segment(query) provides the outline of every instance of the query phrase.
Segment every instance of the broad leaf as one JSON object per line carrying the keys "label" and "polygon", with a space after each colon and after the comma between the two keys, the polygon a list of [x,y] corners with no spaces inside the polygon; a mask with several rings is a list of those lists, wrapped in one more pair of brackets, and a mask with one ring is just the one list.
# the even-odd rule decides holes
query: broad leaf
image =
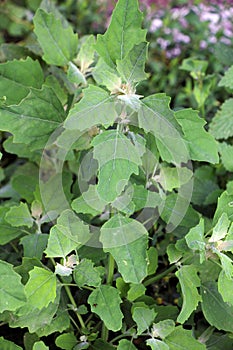
{"label": "broad leaf", "polygon": [[12,133],[14,137],[14,142],[31,144],[31,150],[43,148],[51,133],[60,126],[64,119],[64,111],[61,104],[53,90],[45,86],[44,86],[42,90],[31,89],[31,90],[27,97],[21,101],[20,105],[14,105],[7,107],[1,107],[0,112],[0,129]]}
{"label": "broad leaf", "polygon": [[56,65],[61,66],[65,65],[75,57],[77,50],[77,34],[74,34],[71,27],[65,28],[63,26],[60,19],[57,19],[53,13],[46,13],[43,9],[38,9],[34,17],[34,23],[35,27],[34,31],[42,48],[44,53],[43,58],[48,64]]}
{"label": "broad leaf", "polygon": [[25,60],[15,60],[0,64],[0,81],[1,79],[0,88],[0,97],[6,96],[6,104],[9,105],[14,104],[18,104],[21,100],[27,96],[30,90],[30,86],[38,89],[41,88],[43,81],[43,72],[38,62],[39,61],[34,61],[29,57]]}
{"label": "broad leaf", "polygon": [[87,242],[90,237],[89,227],[82,222],[71,210],[65,210],[58,219],[57,224],[53,226],[50,232],[48,243],[48,245],[45,251],[48,257],[61,257],[65,258],[71,251],[76,249]]}
{"label": "broad leaf", "polygon": [[233,317],[233,306],[229,305],[229,303],[224,302],[221,295],[218,291],[216,283],[211,281],[204,284],[201,289],[203,302],[201,304],[204,315],[209,324],[215,327],[220,330],[224,330],[229,332],[233,332],[233,325],[232,321]]}
{"label": "broad leaf", "polygon": [[173,332],[175,328],[175,323],[174,321],[170,319],[166,319],[166,320],[161,321],[157,323],[154,323],[152,329],[152,333],[153,337],[157,337],[162,339],[166,338],[169,334]]}
{"label": "broad leaf", "polygon": [[25,293],[27,297],[27,302],[32,308],[32,309],[36,308],[40,310],[48,306],[50,302],[54,301],[56,297],[56,276],[51,271],[41,268],[35,266],[34,269],[29,272],[29,279],[25,287]]}
{"label": "broad leaf", "polygon": [[81,39],[81,47],[79,52],[75,61],[77,61],[80,67],[80,69],[82,72],[86,72],[94,60],[95,48],[95,36],[93,35],[89,35],[82,38]]}
{"label": "broad leaf", "polygon": [[46,346],[43,341],[37,341],[39,342],[35,342],[33,346],[32,350],[49,350],[49,347]]}
{"label": "broad leaf", "polygon": [[146,252],[148,241],[147,232],[143,225],[134,219],[127,218],[119,214],[114,216],[103,225],[101,229],[100,240],[102,242],[104,251],[112,254],[118,266],[118,269],[122,276],[125,282],[139,283],[147,276],[147,269]]}
{"label": "broad leaf", "polygon": [[221,80],[220,79],[219,86],[229,87],[227,88],[233,89],[233,66],[231,66],[224,74],[224,75]]}
{"label": "broad leaf", "polygon": [[79,213],[90,214],[94,216],[95,216],[102,213],[107,203],[99,196],[96,186],[92,185],[90,185],[87,191],[82,193],[83,194],[72,202],[72,208],[75,212]]}
{"label": "broad leaf", "polygon": [[233,146],[224,142],[220,143],[219,143],[218,147],[222,163],[223,163],[224,168],[228,171],[232,172],[233,170],[233,162],[232,158],[233,150]]}
{"label": "broad leaf", "polygon": [[152,339],[154,338],[146,340],[146,344],[151,347],[152,350],[169,350],[169,346],[167,344],[160,340],[156,339]]}
{"label": "broad leaf", "polygon": [[24,305],[26,301],[26,297],[24,291],[24,287],[21,282],[21,277],[13,270],[13,266],[6,262],[0,260],[0,311],[1,313],[6,310],[14,311]]}
{"label": "broad leaf", "polygon": [[101,279],[99,271],[95,268],[93,263],[92,261],[87,259],[83,259],[75,268],[73,273],[74,279],[78,287],[81,288],[86,285],[89,286],[98,287],[101,283]]}
{"label": "broad leaf", "polygon": [[94,158],[99,162],[99,181],[97,186],[97,190],[101,198],[109,202],[113,202],[120,193],[121,193],[130,177],[133,173],[138,174],[138,168],[141,163],[140,154],[138,150],[125,135],[117,130],[109,130],[98,135],[93,139],[92,144],[94,147]]}
{"label": "broad leaf", "polygon": [[121,341],[120,339],[118,346],[117,345],[117,350],[137,350],[135,346],[128,340],[124,339],[122,339]]}
{"label": "broad leaf", "polygon": [[35,257],[39,259],[42,259],[43,252],[47,245],[49,235],[47,234],[36,233],[36,234],[27,235],[20,239],[20,244],[22,244],[24,249],[24,257],[33,258]]}
{"label": "broad leaf", "polygon": [[162,167],[157,181],[159,182],[166,191],[171,191],[175,188],[179,188],[180,187],[184,184],[188,182],[191,178],[193,174],[192,171],[184,167],[170,168],[172,167]]}
{"label": "broad leaf", "polygon": [[143,42],[138,45],[135,45],[129,53],[122,60],[118,60],[116,61],[117,65],[117,70],[124,81],[125,82],[131,85],[132,84],[138,82],[147,78],[147,76],[145,72],[145,64],[147,57],[147,52],[148,44],[145,42]]}
{"label": "broad leaf", "polygon": [[22,234],[22,231],[18,228],[11,226],[5,219],[5,217],[10,208],[4,207],[0,207],[0,245],[4,245]]}
{"label": "broad leaf", "polygon": [[63,333],[56,338],[55,342],[56,346],[62,349],[71,350],[72,350],[77,343],[77,339],[75,335],[72,333]]}
{"label": "broad leaf", "polygon": [[205,132],[204,126],[206,123],[203,119],[198,116],[198,112],[190,109],[184,109],[175,113],[175,116],[179,124],[181,125],[187,145],[187,147],[189,150],[191,159],[201,161],[207,161],[211,163],[218,163],[219,158],[218,153],[217,144],[212,135],[206,131]]}
{"label": "broad leaf", "polygon": [[95,80],[99,85],[103,85],[106,86],[109,91],[113,93],[117,93],[117,92],[121,91],[121,86],[122,82],[121,79],[115,70],[106,63],[103,59],[99,59],[97,64],[93,70],[92,74]]}
{"label": "broad leaf", "polygon": [[157,145],[162,159],[168,162],[171,162],[175,164],[179,164],[182,162],[187,162],[190,158],[188,150],[184,140],[182,139],[182,135],[180,132],[180,127],[176,120],[173,112],[169,106],[170,102],[170,98],[163,94],[156,94],[145,98],[141,100],[141,104],[138,112],[138,116],[139,126],[147,132],[151,132],[156,138]]}
{"label": "broad leaf", "polygon": [[177,326],[174,331],[168,335],[165,339],[166,344],[169,346],[169,350],[178,350],[176,349],[183,350],[188,350],[186,349],[193,350],[206,350],[206,345],[202,344],[197,340],[193,337],[193,332],[190,330],[186,330],[181,327],[183,326]]}
{"label": "broad leaf", "polygon": [[145,286],[142,284],[131,284],[129,290],[127,292],[127,299],[132,302],[133,301],[145,294],[146,290]]}
{"label": "broad leaf", "polygon": [[220,109],[212,120],[210,124],[209,132],[217,139],[227,139],[232,136],[233,136],[233,98],[230,98],[223,103]]}
{"label": "broad leaf", "polygon": [[89,87],[84,90],[84,97],[71,109],[67,118],[64,125],[66,129],[76,130],[82,131],[87,130],[93,126],[102,124],[107,127],[113,124],[117,116],[113,99],[106,91],[99,87],[93,85],[89,85]]}
{"label": "broad leaf", "polygon": [[0,337],[0,344],[1,350],[23,350],[23,348],[10,341],[5,339],[2,337]]}
{"label": "broad leaf", "polygon": [[137,326],[137,334],[139,335],[143,333],[144,331],[148,330],[150,326],[154,320],[157,313],[153,310],[155,309],[150,309],[146,307],[136,307],[133,309],[132,316],[133,320],[136,322]]}
{"label": "broad leaf", "polygon": [[40,337],[47,336],[53,333],[58,332],[62,332],[66,330],[70,327],[70,321],[69,314],[67,310],[61,307],[62,308],[58,308],[56,313],[51,320],[50,323],[45,326],[42,324],[41,328],[37,329],[36,334]]}
{"label": "broad leaf", "polygon": [[214,226],[212,235],[211,236],[209,240],[209,242],[216,242],[224,238],[227,234],[228,228],[230,224],[230,222],[226,213],[223,213],[219,219],[216,225]]}
{"label": "broad leaf", "polygon": [[116,331],[120,330],[122,326],[122,321],[123,315],[120,308],[121,299],[119,295],[119,291],[111,286],[106,285],[102,285],[94,290],[90,295],[88,299],[88,303],[89,303],[91,307],[91,311],[97,314],[101,319],[109,330]]}
{"label": "broad leaf", "polygon": [[96,49],[99,54],[106,62],[109,66],[114,67],[116,60],[122,60],[127,54],[135,45],[145,41],[146,31],[141,29],[142,18],[142,14],[138,8],[138,0],[119,0],[114,10],[112,15],[111,22],[105,34],[97,36],[97,40]]}
{"label": "broad leaf", "polygon": [[223,269],[219,274],[218,283],[218,290],[222,297],[224,302],[231,304],[233,307],[233,295],[232,291],[233,287],[233,279],[231,276],[229,279]]}
{"label": "broad leaf", "polygon": [[26,203],[20,202],[19,206],[12,206],[5,216],[6,221],[13,226],[18,227],[23,226],[32,227],[33,225],[33,220],[30,212]]}
{"label": "broad leaf", "polygon": [[184,323],[189,317],[193,311],[197,308],[199,301],[201,301],[201,298],[198,292],[197,287],[200,287],[200,280],[198,276],[197,275],[197,271],[194,266],[190,265],[186,266],[183,266],[175,273],[178,278],[181,286],[183,301],[182,309],[177,319],[177,322],[182,323]]}

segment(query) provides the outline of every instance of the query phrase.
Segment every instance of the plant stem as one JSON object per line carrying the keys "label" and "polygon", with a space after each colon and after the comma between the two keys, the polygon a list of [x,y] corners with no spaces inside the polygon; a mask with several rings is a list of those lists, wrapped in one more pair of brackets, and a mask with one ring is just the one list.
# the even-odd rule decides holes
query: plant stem
{"label": "plant stem", "polygon": [[115,263],[114,259],[110,253],[109,252],[108,267],[107,282],[108,285],[112,285],[114,272]]}
{"label": "plant stem", "polygon": [[157,275],[146,280],[145,281],[143,284],[145,287],[149,286],[149,285],[154,283],[161,279],[167,275],[171,272],[175,270],[177,267],[176,265],[172,265],[172,266],[163,272]]}
{"label": "plant stem", "polygon": [[77,306],[75,301],[71,293],[70,288],[66,285],[64,285],[64,287],[69,298],[71,303],[73,306],[75,310],[75,312],[82,328],[85,328],[85,324],[81,316],[77,311]]}

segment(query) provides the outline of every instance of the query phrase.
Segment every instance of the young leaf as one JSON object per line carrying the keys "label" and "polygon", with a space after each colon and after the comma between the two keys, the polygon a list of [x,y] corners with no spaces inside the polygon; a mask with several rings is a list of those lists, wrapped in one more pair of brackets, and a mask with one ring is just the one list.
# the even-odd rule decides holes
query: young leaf
{"label": "young leaf", "polygon": [[157,339],[152,339],[154,338],[146,340],[146,344],[151,347],[152,350],[168,350],[170,349],[168,345],[162,341]]}
{"label": "young leaf", "polygon": [[99,87],[93,85],[89,85],[89,87],[84,90],[84,96],[81,101],[74,105],[74,106],[70,111],[68,116],[65,122],[64,127],[71,130],[78,129],[76,130],[82,131],[87,130],[96,125],[100,125],[101,124],[107,127],[113,124],[113,123],[117,117],[117,115],[113,101],[113,97],[112,97],[104,90]]}
{"label": "young leaf", "polygon": [[232,136],[233,136],[233,98],[230,98],[223,103],[220,111],[218,111],[212,120],[210,124],[209,132],[218,140],[221,139],[227,139]]}
{"label": "young leaf", "polygon": [[6,221],[13,226],[18,227],[23,226],[32,227],[33,225],[33,220],[26,203],[20,202],[19,206],[12,206],[5,216]]}
{"label": "young leaf", "polygon": [[233,330],[232,317],[233,319],[233,306],[229,305],[229,303],[224,302],[220,293],[218,291],[216,282],[211,281],[204,284],[201,289],[202,298],[202,302],[201,306],[205,317],[209,324],[215,327],[219,330],[224,330],[228,332],[232,332]]}
{"label": "young leaf", "polygon": [[60,332],[60,333],[70,328],[70,320],[69,315],[67,310],[61,307],[59,308],[58,308],[56,313],[53,317],[49,324],[47,324],[44,328],[43,323],[41,327],[42,328],[37,329],[36,334],[40,337],[47,336],[51,334],[56,332]]}
{"label": "young leaf", "polygon": [[178,188],[185,184],[191,179],[193,174],[192,171],[184,167],[170,168],[172,167],[161,167],[160,173],[159,176],[158,181],[166,191],[172,191],[174,188]]}
{"label": "young leaf", "polygon": [[112,254],[118,266],[118,269],[122,276],[125,282],[140,283],[147,275],[147,260],[146,252],[148,241],[148,233],[141,223],[133,219],[125,217],[119,214],[114,216],[103,225],[101,229],[100,240],[102,242],[104,251]]}
{"label": "young leaf", "polygon": [[227,235],[227,231],[230,224],[230,222],[226,213],[223,213],[219,219],[216,225],[214,226],[212,235],[211,236],[209,240],[209,242],[216,242],[222,239]]}
{"label": "young leaf", "polygon": [[145,41],[146,31],[141,29],[142,19],[142,14],[138,8],[138,0],[119,0],[113,12],[110,25],[104,35],[97,35],[97,40],[96,49],[99,54],[106,62],[109,66],[114,67],[116,60],[122,60],[133,47],[141,42]]}
{"label": "young leaf", "polygon": [[72,350],[77,343],[77,340],[73,333],[65,333],[58,336],[55,341],[56,346],[62,349],[71,350]]}
{"label": "young leaf", "polygon": [[201,161],[207,161],[211,163],[218,163],[219,159],[218,154],[217,144],[212,135],[206,131],[205,132],[204,126],[206,122],[198,116],[198,112],[190,109],[184,109],[175,113],[175,116],[178,122],[181,126],[184,134],[184,137],[187,143],[187,147],[189,150],[191,159]]}
{"label": "young leaf", "polygon": [[232,172],[233,170],[233,159],[232,161],[233,146],[224,142],[218,144],[218,147],[221,159],[223,165],[226,170]]}
{"label": "young leaf", "polygon": [[166,319],[166,320],[161,321],[157,323],[154,323],[152,329],[152,336],[154,337],[158,337],[162,339],[166,338],[169,334],[173,332],[175,328],[175,323],[174,321],[170,319]]}
{"label": "young leaf", "polygon": [[117,350],[137,350],[135,346],[128,340],[124,339],[122,339],[121,341],[120,339],[118,346],[117,345]]}
{"label": "young leaf", "polygon": [[201,298],[199,294],[197,289],[200,285],[200,280],[198,276],[197,275],[197,271],[195,267],[191,265],[187,265],[189,266],[183,266],[175,273],[178,278],[181,286],[183,301],[182,309],[177,319],[177,322],[182,323],[183,323],[188,319],[191,314],[196,308],[198,304],[199,301],[201,301]]}
{"label": "young leaf", "polygon": [[81,72],[86,72],[94,60],[95,48],[95,36],[93,35],[89,35],[82,38],[81,39],[81,47],[79,52],[75,61],[77,61],[80,67]]}
{"label": "young leaf", "polygon": [[205,350],[206,346],[194,338],[192,334],[193,332],[190,330],[183,329],[182,326],[177,326],[174,331],[168,335],[165,339],[166,344],[169,346],[169,350],[178,350],[176,349],[184,350],[188,350],[186,349],[193,350]]}
{"label": "young leaf", "polygon": [[48,257],[61,257],[65,258],[72,250],[74,250],[87,242],[90,237],[89,229],[87,225],[86,225],[70,210],[65,210],[58,219],[57,224],[52,227],[51,231],[49,236],[48,245],[45,251]]}
{"label": "young leaf", "polygon": [[46,346],[43,341],[37,341],[39,342],[35,342],[33,346],[32,350],[49,350],[49,347]]}
{"label": "young leaf", "polygon": [[14,311],[24,305],[26,301],[26,295],[25,297],[24,287],[21,283],[21,277],[13,270],[13,266],[6,262],[0,260],[0,313],[6,310]]}
{"label": "young leaf", "polygon": [[141,163],[140,155],[137,149],[129,140],[125,135],[117,130],[109,130],[98,135],[93,139],[92,144],[94,147],[94,158],[98,160],[99,166],[99,181],[97,186],[97,190],[101,198],[109,202],[114,201],[118,195],[122,192],[128,180],[133,173],[138,174],[138,167]]}
{"label": "young leaf", "polygon": [[24,60],[15,60],[0,64],[0,77],[1,81],[0,88],[0,96],[6,96],[6,104],[9,105],[14,104],[18,104],[21,100],[27,96],[30,90],[30,87],[40,89],[43,83],[44,78],[43,76],[43,72],[38,61],[34,61],[29,57]]}
{"label": "young leaf", "polygon": [[87,259],[82,259],[75,268],[73,273],[74,279],[78,287],[81,288],[85,285],[89,286],[98,287],[101,283],[101,279],[99,271],[95,268],[93,263],[92,261]]}
{"label": "young leaf", "polygon": [[127,299],[132,302],[133,301],[145,294],[146,290],[145,286],[142,284],[131,284],[129,290],[127,292]]}
{"label": "young leaf", "polygon": [[220,81],[218,85],[221,86],[227,87],[231,89],[233,89],[233,66],[231,66],[224,74],[224,75]]}
{"label": "young leaf", "polygon": [[29,272],[30,277],[25,287],[25,293],[27,297],[27,303],[33,308],[41,309],[47,307],[49,303],[54,301],[56,297],[56,276],[52,272],[45,269],[41,268],[35,266],[34,269]]}
{"label": "young leaf", "polygon": [[118,75],[116,71],[111,67],[102,59],[100,57],[97,64],[94,68],[92,73],[95,80],[99,85],[103,85],[107,87],[107,88],[110,92],[115,93],[121,90],[121,83],[122,85],[121,79]]}
{"label": "young leaf", "polygon": [[186,236],[185,237],[186,242],[188,246],[190,249],[199,251],[200,255],[200,263],[204,262],[205,260],[205,245],[206,245],[204,237],[204,220],[202,219],[200,219],[200,221],[198,225],[190,229],[190,230]]}
{"label": "young leaf", "polygon": [[146,307],[136,307],[133,309],[132,316],[133,320],[136,322],[137,326],[137,334],[139,335],[143,333],[144,331],[148,330],[151,324],[154,320],[157,313],[152,309],[150,309]]}
{"label": "young leaf", "polygon": [[34,234],[28,235],[20,239],[20,244],[22,244],[24,249],[24,257],[32,258],[35,257],[39,259],[42,259],[43,252],[47,245],[49,235],[47,234],[43,234],[38,233]]}
{"label": "young leaf", "polygon": [[27,97],[18,105],[14,105],[7,107],[1,107],[0,112],[0,129],[3,131],[7,131],[13,134],[14,138],[14,142],[31,144],[31,150],[43,148],[51,133],[60,126],[64,119],[65,114],[61,104],[53,90],[45,86],[44,86],[42,90],[31,89],[31,90]]}
{"label": "young leaf", "polygon": [[148,42],[143,42],[138,45],[135,45],[129,53],[121,60],[117,60],[116,62],[117,66],[117,70],[124,81],[126,83],[130,85],[134,83],[138,82],[147,78],[147,76],[145,72],[145,64],[147,57]]}
{"label": "young leaf", "polygon": [[116,331],[120,330],[122,326],[122,321],[123,315],[120,308],[121,299],[119,295],[119,291],[111,286],[106,285],[102,285],[95,290],[89,295],[88,302],[91,307],[91,311],[97,314],[103,321],[105,325],[109,330]]}
{"label": "young leaf", "polygon": [[38,9],[34,17],[34,23],[35,27],[34,31],[42,48],[44,53],[43,58],[48,64],[63,66],[65,65],[75,57],[77,50],[77,34],[74,34],[71,27],[64,28],[60,19],[57,19],[53,13],[46,13],[43,9]]}

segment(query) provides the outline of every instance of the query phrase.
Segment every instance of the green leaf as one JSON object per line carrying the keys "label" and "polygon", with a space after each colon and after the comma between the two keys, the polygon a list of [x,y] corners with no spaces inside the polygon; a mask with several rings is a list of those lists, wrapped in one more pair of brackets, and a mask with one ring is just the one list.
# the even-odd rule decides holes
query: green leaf
{"label": "green leaf", "polygon": [[166,191],[172,191],[174,188],[178,188],[185,184],[191,179],[193,174],[192,171],[184,167],[170,168],[172,167],[162,167],[157,181],[159,182]]}
{"label": "green leaf", "polygon": [[137,350],[135,346],[132,344],[133,343],[125,339],[121,339],[123,340],[120,340],[118,346],[117,345],[117,350]]}
{"label": "green leaf", "polygon": [[233,306],[233,296],[232,292],[233,284],[233,279],[232,277],[228,278],[228,277],[224,271],[225,270],[222,270],[219,275],[218,282],[218,290],[222,297],[224,302],[229,303]]}
{"label": "green leaf", "polygon": [[125,135],[117,130],[108,130],[98,135],[93,139],[92,144],[94,147],[94,158],[99,162],[99,181],[97,186],[97,190],[101,198],[109,202],[113,202],[120,193],[121,193],[130,177],[133,173],[138,174],[138,167],[141,163],[140,154],[138,150]]}
{"label": "green leaf", "polygon": [[40,310],[48,306],[50,302],[54,301],[56,297],[56,278],[55,274],[48,270],[41,268],[35,266],[29,273],[30,278],[25,286],[25,293],[27,297],[27,302],[33,309],[36,308]]}
{"label": "green leaf", "polygon": [[58,336],[55,341],[56,346],[62,349],[68,350],[72,350],[77,343],[77,340],[73,333],[65,333]]}
{"label": "green leaf", "polygon": [[90,237],[89,227],[82,222],[71,210],[65,210],[58,219],[57,224],[53,226],[50,232],[47,249],[46,247],[45,253],[49,257],[61,257],[65,258],[69,253],[87,242]]}
{"label": "green leaf", "polygon": [[169,350],[169,346],[165,343],[164,342],[157,339],[152,339],[154,338],[146,340],[146,344],[151,347],[152,350]]}
{"label": "green leaf", "polygon": [[12,206],[8,212],[6,214],[5,218],[8,223],[16,227],[25,226],[29,227],[29,228],[33,226],[33,220],[30,212],[26,203],[20,202],[19,206]]}
{"label": "green leaf", "polygon": [[34,24],[35,26],[34,31],[42,48],[44,53],[43,58],[48,64],[56,65],[61,66],[65,65],[74,58],[77,52],[77,45],[78,41],[77,34],[74,34],[71,27],[64,28],[60,19],[57,19],[53,13],[47,13],[41,9],[38,9],[34,17]]}
{"label": "green leaf", "polygon": [[18,155],[18,157],[23,158],[28,158],[28,159],[33,161],[39,163],[41,158],[41,152],[39,151],[31,151],[30,146],[26,145],[27,144],[17,143],[13,142],[13,136],[9,136],[4,142],[3,145],[5,150],[9,153]]}
{"label": "green leaf", "polygon": [[0,311],[1,313],[6,310],[14,311],[24,305],[26,301],[26,297],[24,291],[24,287],[21,283],[21,277],[13,270],[13,266],[6,262],[0,260]]}
{"label": "green leaf", "polygon": [[106,86],[109,91],[113,93],[115,93],[121,91],[121,86],[122,82],[116,71],[111,67],[102,59],[100,58],[97,63],[97,64],[94,68],[92,73],[94,78],[97,83],[97,84]]}
{"label": "green leaf", "polygon": [[111,20],[109,27],[104,35],[97,35],[97,40],[96,49],[99,54],[106,62],[109,66],[114,67],[116,60],[122,60],[133,47],[141,42],[145,41],[146,31],[141,29],[142,19],[142,14],[138,8],[138,2],[135,0],[119,0],[113,12]]}
{"label": "green leaf", "polygon": [[227,139],[232,136],[233,136],[233,98],[231,98],[227,100],[221,105],[221,108],[216,114],[212,120],[210,124],[209,130],[212,135],[217,139]]}
{"label": "green leaf", "polygon": [[175,323],[174,321],[170,319],[166,319],[166,320],[161,321],[157,323],[154,323],[152,329],[152,333],[153,337],[158,337],[162,339],[166,338],[169,334],[173,332],[175,328]]}
{"label": "green leaf", "polygon": [[165,339],[166,344],[169,346],[169,350],[178,350],[176,349],[183,350],[188,350],[186,349],[193,350],[205,350],[206,346],[198,341],[192,336],[193,332],[190,330],[186,330],[181,327],[183,326],[177,326],[174,331],[170,334]]}
{"label": "green leaf", "polygon": [[221,86],[227,87],[228,88],[233,89],[233,66],[232,66],[226,71],[225,71],[224,75],[220,81],[218,85]]}
{"label": "green leaf", "polygon": [[73,274],[75,282],[78,286],[80,288],[81,288],[86,285],[89,286],[98,287],[101,283],[101,277],[99,271],[95,268],[93,263],[92,261],[87,259],[82,259],[75,268]]}
{"label": "green leaf", "polygon": [[89,85],[89,87],[84,90],[84,97],[71,109],[67,118],[64,125],[66,129],[74,130],[75,129],[82,131],[86,130],[96,125],[100,125],[101,124],[107,127],[113,124],[113,123],[117,117],[117,115],[113,101],[113,97],[111,96],[104,90],[99,87],[93,85]]}
{"label": "green leaf", "polygon": [[43,72],[38,61],[34,61],[29,57],[24,60],[15,60],[0,64],[0,77],[1,81],[0,88],[0,97],[6,96],[6,104],[9,105],[14,104],[18,104],[21,100],[27,96],[30,90],[30,86],[39,89],[40,89],[43,83],[44,78],[43,76]]}
{"label": "green leaf", "polygon": [[204,126],[206,123],[203,119],[198,116],[198,112],[190,109],[184,109],[175,113],[175,117],[182,128],[187,145],[187,147],[189,150],[191,159],[201,161],[207,161],[211,163],[218,163],[219,159],[218,154],[217,144],[212,135],[206,131],[205,132]]}
{"label": "green leaf", "polygon": [[132,302],[133,301],[145,294],[146,289],[144,285],[142,284],[131,284],[129,289],[127,293],[127,299]]}
{"label": "green leaf", "polygon": [[72,208],[75,212],[80,213],[89,214],[95,216],[102,213],[107,203],[101,198],[100,197],[97,191],[97,187],[94,185],[90,185],[87,191],[82,193],[82,195],[74,200],[72,203]]}
{"label": "green leaf", "polygon": [[95,290],[89,295],[88,302],[91,307],[91,311],[97,314],[103,321],[105,325],[109,330],[116,331],[120,330],[122,326],[122,321],[123,315],[120,308],[121,299],[119,295],[119,291],[111,286],[106,285],[102,285]]}
{"label": "green leaf", "polygon": [[146,252],[148,241],[148,233],[141,223],[131,218],[127,218],[119,214],[114,216],[103,225],[101,229],[100,240],[102,242],[104,251],[111,253],[117,263],[119,272],[120,272],[125,282],[139,283],[147,276],[147,269]]}
{"label": "green leaf", "polygon": [[209,239],[209,242],[217,242],[222,239],[227,235],[228,228],[230,224],[230,222],[226,213],[223,213],[219,219],[218,220],[217,224],[214,226],[212,235],[211,236]]}
{"label": "green leaf", "polygon": [[168,162],[171,162],[175,164],[179,164],[182,162],[186,162],[190,157],[185,142],[182,138],[182,134],[180,132],[180,127],[176,120],[173,112],[169,106],[170,102],[170,98],[163,94],[155,94],[140,100],[140,107],[138,113],[138,118],[139,126],[147,132],[151,132],[156,138],[156,142],[162,159]]}
{"label": "green leaf", "polygon": [[195,251],[195,250],[199,251],[200,255],[200,263],[204,262],[206,258],[205,257],[205,245],[206,245],[204,237],[204,221],[201,217],[199,224],[191,229],[185,237],[186,242],[189,248]]}
{"label": "green leaf", "polygon": [[51,133],[60,126],[64,119],[65,114],[61,104],[53,90],[45,86],[44,86],[42,90],[31,89],[31,90],[27,97],[21,101],[20,105],[14,105],[7,107],[1,107],[0,112],[0,129],[12,133],[14,137],[14,142],[21,143],[31,144],[31,150],[43,148]]}
{"label": "green leaf", "polygon": [[71,62],[69,62],[69,66],[67,74],[67,76],[70,81],[71,82],[79,85],[80,84],[86,85],[87,83],[85,77],[81,72],[77,66]]}
{"label": "green leaf", "polygon": [[228,171],[233,171],[233,162],[232,160],[233,146],[228,144],[224,142],[220,143],[219,143],[218,147],[222,163],[223,163],[224,168]]}
{"label": "green leaf", "polygon": [[147,78],[147,74],[145,72],[145,64],[147,57],[148,44],[147,42],[143,42],[138,45],[135,45],[129,53],[121,60],[117,60],[116,62],[117,66],[117,70],[124,81],[125,83],[130,84],[138,82]]}
{"label": "green leaf", "polygon": [[197,271],[195,267],[191,265],[186,265],[188,266],[182,266],[176,273],[176,275],[179,280],[181,286],[183,301],[182,309],[177,319],[177,322],[182,323],[184,323],[189,317],[193,311],[197,308],[199,301],[201,301],[201,298],[198,292],[197,287],[200,287],[200,280],[198,276],[197,275]]}
{"label": "green leaf", "polygon": [[205,317],[209,324],[215,327],[220,330],[224,330],[228,332],[233,332],[233,325],[232,321],[233,315],[233,306],[229,305],[229,303],[224,302],[220,293],[218,291],[217,284],[211,281],[204,284],[201,289],[202,298],[202,302],[201,306]]}
{"label": "green leaf", "polygon": [[43,341],[39,341],[39,342],[34,343],[32,350],[49,350],[49,347],[46,346]]}
{"label": "green leaf", "polygon": [[22,231],[19,229],[15,227],[12,227],[5,219],[5,217],[10,208],[4,207],[0,207],[0,245],[4,245],[9,242],[16,238],[22,234]]}
{"label": "green leaf", "polygon": [[43,252],[47,245],[49,235],[47,234],[43,234],[38,233],[34,234],[28,235],[20,239],[20,244],[22,244],[24,249],[24,257],[33,258],[38,258],[39,260],[42,259]]}
{"label": "green leaf", "polygon": [[0,337],[0,344],[1,350],[23,350],[23,348],[10,341],[5,339],[2,337]]}
{"label": "green leaf", "polygon": [[51,334],[56,332],[60,332],[60,333],[70,328],[70,321],[69,314],[67,310],[62,308],[58,308],[57,312],[56,313],[51,320],[50,323],[45,325],[46,326],[41,325],[41,328],[40,328],[36,330],[36,334],[40,337],[47,336]]}
{"label": "green leaf", "polygon": [[81,47],[75,61],[77,61],[80,67],[80,69],[82,72],[86,72],[94,60],[95,48],[95,41],[96,43],[95,36],[93,35],[89,35],[81,38]]}
{"label": "green leaf", "polygon": [[213,222],[215,225],[223,213],[226,213],[228,217],[228,219],[232,221],[233,217],[233,205],[232,207],[233,199],[233,194],[231,194],[227,191],[224,191],[218,199],[217,206],[214,216]]}
{"label": "green leaf", "polygon": [[137,326],[137,335],[139,335],[143,333],[144,331],[148,330],[151,324],[154,320],[157,313],[152,309],[150,309],[146,307],[136,307],[133,309],[132,316],[133,320],[136,322]]}
{"label": "green leaf", "polygon": [[155,273],[158,267],[158,252],[156,248],[152,246],[148,249],[147,253],[148,261],[147,274],[150,275]]}

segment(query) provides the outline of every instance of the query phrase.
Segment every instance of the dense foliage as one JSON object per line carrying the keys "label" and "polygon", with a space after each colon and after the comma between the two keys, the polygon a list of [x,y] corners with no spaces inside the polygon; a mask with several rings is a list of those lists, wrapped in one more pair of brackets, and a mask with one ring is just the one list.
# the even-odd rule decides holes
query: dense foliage
{"label": "dense foliage", "polygon": [[[182,23],[174,17],[175,10],[157,12],[159,18],[152,14],[153,4],[141,1],[147,17],[144,21],[137,0],[118,0],[105,32],[105,23],[99,24],[106,14],[101,13],[101,4],[93,2],[89,10],[86,1],[80,2],[80,8],[72,1],[29,0],[24,2],[3,2],[0,15],[2,32],[0,52],[0,128],[1,132],[0,207],[0,349],[16,349],[37,350],[49,349],[136,350],[219,349],[230,350],[233,346],[233,268],[232,264],[233,242],[233,157],[233,100],[231,96],[233,88],[233,68],[231,38],[227,42],[223,40],[228,34],[221,28],[214,33],[217,44],[212,40],[199,52],[200,47],[189,46],[193,39],[200,44],[205,40],[200,31],[190,36],[189,30],[197,21],[198,4],[190,4],[193,13],[186,13],[187,33],[182,33]],[[174,57],[169,50],[178,43],[183,45]],[[161,39],[168,40],[163,35],[171,35],[170,44],[163,48]],[[163,91],[172,94],[174,108],[170,107],[171,99]],[[96,36],[89,32],[96,32],[99,27],[101,33]],[[175,41],[174,33],[184,40]],[[94,11],[95,16],[91,19],[88,11]],[[170,32],[164,32],[165,22]],[[185,54],[183,44],[189,45]],[[209,28],[209,21],[201,23]],[[155,33],[155,23],[160,31]],[[149,52],[147,37],[151,42]],[[176,13],[183,10],[178,6]],[[149,30],[143,29],[143,22]]]}

